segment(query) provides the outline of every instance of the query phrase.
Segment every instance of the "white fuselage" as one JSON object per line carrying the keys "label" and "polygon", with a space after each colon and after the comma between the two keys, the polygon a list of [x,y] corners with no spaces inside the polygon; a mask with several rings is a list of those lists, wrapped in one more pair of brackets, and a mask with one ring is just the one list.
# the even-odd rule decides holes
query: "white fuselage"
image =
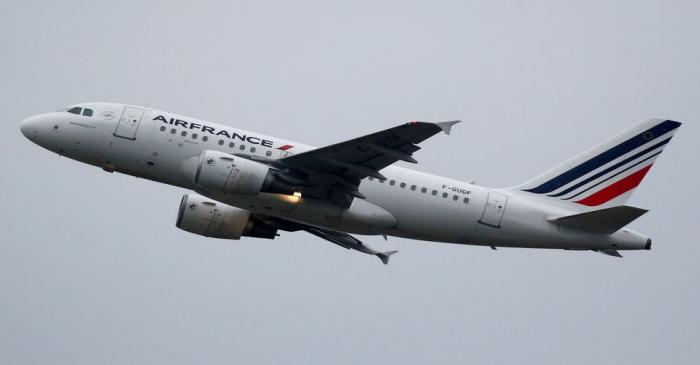
{"label": "white fuselage", "polygon": [[[111,171],[116,171],[193,190],[225,203],[253,212],[354,234],[390,235],[428,241],[495,246],[578,249],[642,249],[647,243],[647,238],[630,230],[623,229],[611,235],[570,230],[546,220],[550,218],[576,213],[567,207],[555,205],[527,194],[509,190],[492,189],[395,166],[389,166],[380,172],[389,179],[385,181],[369,178],[362,180],[359,190],[367,199],[355,198],[349,209],[342,209],[327,201],[302,198],[287,195],[263,193],[255,195],[218,195],[197,189],[191,178],[191,165],[185,162],[198,156],[206,149],[273,160],[310,150],[311,146],[152,109],[105,103],[81,104],[94,110],[93,116],[76,115],[63,111],[30,117],[22,123],[22,132],[32,141],[61,155]],[[124,117],[125,107],[141,111],[140,118],[129,127]]]}

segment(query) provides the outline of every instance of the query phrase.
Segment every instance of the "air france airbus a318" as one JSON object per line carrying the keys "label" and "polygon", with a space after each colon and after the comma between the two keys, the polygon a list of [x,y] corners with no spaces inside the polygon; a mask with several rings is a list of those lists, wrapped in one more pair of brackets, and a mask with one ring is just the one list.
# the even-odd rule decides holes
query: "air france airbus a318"
{"label": "air france airbus a318", "polygon": [[51,113],[32,116],[21,122],[21,131],[31,141],[62,156],[102,168],[181,187],[196,192],[182,196],[176,223],[177,228],[202,236],[237,240],[243,237],[274,239],[280,231],[304,231],[346,248],[377,256],[385,265],[394,251],[378,252],[351,235],[395,236],[420,240],[485,246],[589,250],[620,257],[619,250],[650,250],[652,239],[624,227],[648,211],[625,204],[681,124],[672,120],[654,119],[644,122],[520,185],[509,188],[494,189],[424,173],[393,165],[398,161],[417,163],[413,156],[423,141],[441,132],[449,134],[456,121],[434,123],[413,122],[320,148],[148,108],[112,103],[84,103]]}

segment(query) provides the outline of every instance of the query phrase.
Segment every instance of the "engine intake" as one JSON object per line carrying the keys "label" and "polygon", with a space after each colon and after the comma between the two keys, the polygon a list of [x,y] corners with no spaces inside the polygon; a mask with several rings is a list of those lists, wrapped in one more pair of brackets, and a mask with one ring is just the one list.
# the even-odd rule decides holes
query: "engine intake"
{"label": "engine intake", "polygon": [[202,196],[194,194],[183,195],[180,205],[176,225],[180,229],[202,236],[217,238],[238,240],[242,236],[272,239],[276,237],[277,229],[258,220],[252,216],[249,211],[210,200]]}

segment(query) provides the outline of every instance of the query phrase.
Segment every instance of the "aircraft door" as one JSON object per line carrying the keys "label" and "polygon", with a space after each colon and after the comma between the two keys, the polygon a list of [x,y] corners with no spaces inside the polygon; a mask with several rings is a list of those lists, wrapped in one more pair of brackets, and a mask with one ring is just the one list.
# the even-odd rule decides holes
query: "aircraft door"
{"label": "aircraft door", "polygon": [[507,204],[507,196],[503,194],[493,192],[489,192],[485,206],[481,217],[478,222],[493,227],[500,228],[501,221]]}
{"label": "aircraft door", "polygon": [[145,110],[140,108],[130,107],[125,107],[119,120],[116,129],[114,133],[115,136],[132,140],[136,140],[136,133],[141,120],[143,116]]}

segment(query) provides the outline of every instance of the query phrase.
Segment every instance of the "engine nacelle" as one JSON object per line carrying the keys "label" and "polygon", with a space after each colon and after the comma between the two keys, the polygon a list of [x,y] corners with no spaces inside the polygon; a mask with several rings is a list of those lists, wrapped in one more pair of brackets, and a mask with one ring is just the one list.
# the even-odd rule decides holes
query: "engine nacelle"
{"label": "engine nacelle", "polygon": [[236,240],[243,236],[274,239],[276,235],[277,229],[262,222],[252,217],[249,211],[210,200],[202,196],[194,194],[187,194],[182,198],[177,219],[176,226],[181,229],[201,236]]}
{"label": "engine nacelle", "polygon": [[204,150],[199,157],[193,179],[194,184],[207,190],[232,194],[253,195],[263,192],[287,194],[292,194],[293,188],[278,177],[274,170],[264,164],[222,152],[211,150]]}
{"label": "engine nacelle", "polygon": [[194,176],[194,183],[199,186],[209,190],[217,191],[226,193],[245,194],[258,194],[262,188],[269,170],[268,166],[243,158],[217,151],[210,150],[202,151],[197,169]]}

